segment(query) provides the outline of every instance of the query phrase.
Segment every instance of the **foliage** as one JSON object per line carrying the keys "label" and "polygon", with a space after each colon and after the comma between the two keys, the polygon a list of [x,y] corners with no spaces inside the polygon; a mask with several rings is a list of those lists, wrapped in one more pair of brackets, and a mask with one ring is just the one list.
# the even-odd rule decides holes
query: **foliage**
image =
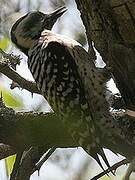
{"label": "foliage", "polygon": [[10,44],[9,38],[5,37],[4,37],[0,39],[0,48],[4,50],[9,46],[9,42]]}
{"label": "foliage", "polygon": [[1,86],[0,87],[0,91],[3,98],[4,102],[6,106],[15,108],[20,109],[23,105],[22,100],[18,97],[17,97],[10,92],[10,91],[6,89]]}
{"label": "foliage", "polygon": [[7,170],[7,175],[9,176],[11,173],[13,169],[13,167],[16,157],[16,155],[12,155],[14,156],[10,156],[5,159],[6,166]]}

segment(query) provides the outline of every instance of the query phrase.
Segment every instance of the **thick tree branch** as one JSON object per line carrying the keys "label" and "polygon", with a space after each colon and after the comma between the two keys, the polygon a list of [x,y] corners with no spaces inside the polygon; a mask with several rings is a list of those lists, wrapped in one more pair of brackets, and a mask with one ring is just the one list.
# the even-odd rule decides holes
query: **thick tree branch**
{"label": "thick tree branch", "polygon": [[135,42],[134,17],[135,1],[128,0],[122,3],[118,0],[117,1],[99,0],[94,1],[90,0],[76,0],[77,7],[80,11],[82,19],[86,29],[86,33],[90,47],[91,49],[91,41],[93,41],[94,45],[101,55],[106,64],[109,64],[110,67],[112,67],[112,73],[117,86],[125,102],[127,108],[134,110],[135,104],[135,78],[134,74],[135,70],[135,60],[134,62],[135,57],[134,48]]}
{"label": "thick tree branch", "polygon": [[[11,179],[16,179],[20,180],[24,179],[24,180],[29,178],[31,174],[35,171],[35,165],[39,160],[42,155],[49,149],[54,146],[57,147],[77,147],[78,145],[73,140],[67,130],[66,126],[63,125],[59,119],[59,115],[58,117],[55,113],[37,113],[27,112],[29,113],[19,112],[17,113],[12,109],[5,106],[1,100],[0,103],[0,134],[1,142],[6,143],[4,144],[9,144],[10,146],[6,146],[2,144],[1,145],[1,158],[4,158],[10,155],[20,152],[27,151],[30,147],[34,147],[31,150],[26,153],[24,157],[20,159],[20,162],[16,160],[16,165],[14,168],[13,175],[12,173]],[[15,150],[10,149],[10,147],[14,147]]]}
{"label": "thick tree branch", "polygon": [[44,146],[48,148],[55,146],[58,147],[74,147],[78,145],[73,142],[73,141],[65,126],[60,121],[58,116],[54,113],[45,113],[47,114],[41,113],[34,113],[30,112],[26,113],[17,113],[12,109],[8,108],[4,106],[0,108],[0,134],[1,142],[12,146],[16,149],[21,151],[32,146]]}

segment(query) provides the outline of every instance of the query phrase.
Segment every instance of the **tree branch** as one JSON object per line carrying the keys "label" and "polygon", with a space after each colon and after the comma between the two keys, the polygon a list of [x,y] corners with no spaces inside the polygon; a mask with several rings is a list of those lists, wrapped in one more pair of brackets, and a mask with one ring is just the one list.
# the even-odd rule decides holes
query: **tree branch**
{"label": "tree branch", "polygon": [[16,154],[16,150],[12,147],[8,145],[1,143],[0,144],[0,160],[5,158],[14,154]]}
{"label": "tree branch", "polygon": [[[27,154],[26,152],[24,157],[20,159],[20,162],[16,162],[11,179],[17,178],[18,180],[23,179],[28,179],[35,169],[35,165],[39,160],[42,155],[50,148],[54,146],[63,148],[64,147],[75,147],[80,146],[74,142],[70,135],[67,131],[67,128],[63,124],[59,118],[55,113],[39,113],[27,112],[29,113],[20,112],[16,113],[13,109],[9,108],[8,109],[0,99],[0,134],[1,142],[6,143],[4,144],[9,144],[10,146],[6,146],[2,144],[1,145],[1,158],[4,158],[8,156],[16,153],[25,151],[31,147],[33,147]],[[14,147],[15,150],[10,149],[10,147]],[[24,174],[24,170],[25,172],[25,177]]]}
{"label": "tree branch", "polygon": [[[0,59],[0,72],[2,73],[9,78],[18,84],[19,84],[20,87],[29,91],[32,93],[36,93],[41,94],[41,93],[38,89],[35,82],[29,81],[20,76],[14,69],[9,66],[9,63],[11,66],[11,60],[16,62],[16,60],[17,62],[16,57],[6,54],[4,51],[0,51],[0,52],[2,56]],[[8,56],[8,60],[7,58]],[[14,65],[15,67],[15,64]]]}
{"label": "tree branch", "polygon": [[110,172],[117,169],[119,167],[125,164],[129,163],[129,160],[125,159],[121,161],[117,163],[116,163],[112,166],[106,170],[95,176],[90,180],[97,180]]}
{"label": "tree branch", "polygon": [[67,131],[67,129],[59,119],[58,115],[54,113],[31,113],[33,112],[22,113],[20,112],[16,113],[13,109],[5,107],[6,106],[1,106],[0,109],[0,134],[1,142],[10,145],[16,149],[17,149],[17,151],[21,150],[21,151],[32,146],[44,146],[49,148],[54,146],[59,147],[75,147],[78,145],[73,142],[73,141],[70,135]]}

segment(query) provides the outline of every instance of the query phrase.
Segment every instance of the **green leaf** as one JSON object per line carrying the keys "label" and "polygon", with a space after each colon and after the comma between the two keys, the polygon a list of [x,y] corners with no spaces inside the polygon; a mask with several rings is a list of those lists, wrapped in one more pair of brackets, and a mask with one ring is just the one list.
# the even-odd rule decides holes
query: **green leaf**
{"label": "green leaf", "polygon": [[0,93],[2,93],[2,95],[5,105],[9,107],[16,108],[20,108],[24,105],[23,104],[22,100],[18,97],[17,97],[11,93],[11,92],[4,88],[0,86]]}
{"label": "green leaf", "polygon": [[9,38],[5,37],[4,37],[0,39],[0,48],[4,50],[8,47],[10,40],[9,42]]}
{"label": "green leaf", "polygon": [[6,158],[5,159],[5,160],[7,171],[8,176],[12,173],[13,167],[16,157],[16,155],[12,155],[14,156],[10,156]]}

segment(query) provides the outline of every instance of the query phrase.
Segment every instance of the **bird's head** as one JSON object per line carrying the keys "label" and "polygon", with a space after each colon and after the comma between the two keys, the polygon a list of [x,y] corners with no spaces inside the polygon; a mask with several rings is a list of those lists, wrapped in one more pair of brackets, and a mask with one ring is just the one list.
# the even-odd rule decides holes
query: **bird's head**
{"label": "bird's head", "polygon": [[39,39],[40,36],[43,30],[48,29],[46,30],[51,30],[53,26],[57,20],[67,9],[64,7],[60,7],[60,8],[49,14],[45,14],[39,11],[30,12],[19,19],[15,22],[11,29],[11,39],[14,44],[26,54],[27,54],[28,50],[33,44],[35,41],[35,40]]}

